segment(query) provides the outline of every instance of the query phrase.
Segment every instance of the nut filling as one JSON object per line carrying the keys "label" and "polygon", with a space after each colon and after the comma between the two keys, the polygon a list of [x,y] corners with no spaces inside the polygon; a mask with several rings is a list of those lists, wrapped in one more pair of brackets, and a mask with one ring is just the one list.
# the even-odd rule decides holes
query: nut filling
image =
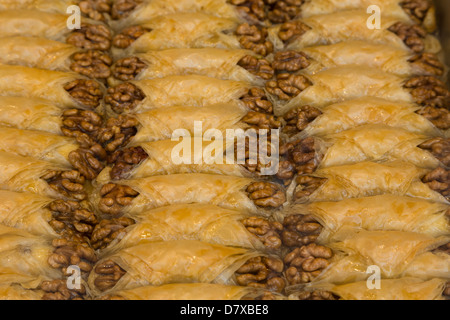
{"label": "nut filling", "polygon": [[281,25],[278,33],[278,37],[286,44],[288,44],[294,41],[312,28],[303,23],[299,21],[289,21],[291,22],[286,22]]}
{"label": "nut filling", "polygon": [[416,111],[416,113],[422,116],[428,120],[439,129],[444,130],[450,129],[450,110],[443,108],[428,107],[424,107]]}
{"label": "nut filling", "polygon": [[83,0],[78,3],[81,12],[85,16],[93,20],[100,21],[106,21],[106,16],[110,14],[111,10],[111,0]]}
{"label": "nut filling", "polygon": [[133,219],[125,217],[119,217],[121,218],[109,219],[111,220],[106,219],[97,224],[94,229],[91,236],[90,242],[93,248],[97,250],[106,248],[109,244],[115,240],[121,240],[125,235],[127,231],[126,228],[136,223]]}
{"label": "nut filling", "polygon": [[96,266],[94,270],[97,275],[94,281],[94,284],[97,289],[103,292],[114,287],[117,282],[126,274],[126,271],[113,261],[111,260],[107,260],[101,263]]}
{"label": "nut filling", "polygon": [[247,286],[267,289],[276,292],[282,292],[286,285],[285,281],[282,275],[284,267],[283,261],[277,258],[267,257],[256,257],[250,259],[235,272],[236,280],[237,284],[243,286]]}
{"label": "nut filling", "polygon": [[103,93],[100,86],[98,82],[94,80],[89,80],[80,79],[69,82],[63,87],[72,97],[76,101],[82,105],[88,108],[93,109],[99,106],[101,101],[103,97]]}
{"label": "nut filling", "polygon": [[65,197],[76,200],[85,200],[87,196],[84,184],[86,180],[77,170],[63,171],[59,171],[51,170],[40,178],[47,182],[50,187],[58,193]]}
{"label": "nut filling", "polygon": [[450,139],[445,139],[440,137],[436,137],[421,144],[418,147],[428,151],[443,164],[448,167],[450,166]]}
{"label": "nut filling", "polygon": [[239,41],[242,47],[242,48],[250,50],[262,56],[266,56],[273,52],[274,48],[273,43],[267,40],[268,32],[266,28],[262,27],[257,27],[256,25],[252,25],[245,23],[238,26],[235,33],[239,37]]}
{"label": "nut filling", "polygon": [[126,179],[129,175],[129,173],[143,161],[148,158],[148,155],[142,147],[132,147],[122,150],[118,150],[108,157],[108,163],[113,164],[113,166],[110,172],[110,176],[112,180]]}
{"label": "nut filling", "polygon": [[341,298],[340,297],[330,292],[326,291],[318,290],[314,290],[316,291],[303,291],[295,295],[298,300],[312,300],[327,301],[338,300]]}
{"label": "nut filling", "polygon": [[268,6],[269,7],[268,11],[268,17],[269,21],[275,24],[279,24],[287,22],[292,20],[296,18],[301,12],[301,7],[306,0],[285,0],[271,1],[269,0]]}
{"label": "nut filling", "polygon": [[52,218],[49,222],[49,225],[59,234],[64,238],[67,239],[77,240],[81,242],[89,240],[94,229],[98,222],[94,213],[84,207],[77,201],[72,201],[56,200],[48,205],[48,209],[52,212]]}
{"label": "nut filling", "polygon": [[286,144],[283,149],[285,153],[285,159],[291,162],[293,167],[295,168],[296,173],[300,175],[305,174],[310,174],[314,172],[317,168],[322,160],[322,156],[317,152],[316,139],[312,137],[307,137],[309,138],[302,139],[292,142]]}
{"label": "nut filling", "polygon": [[283,51],[275,53],[272,64],[273,69],[278,73],[295,72],[307,68],[311,63],[308,56],[302,52],[291,50]]}
{"label": "nut filling", "polygon": [[424,20],[428,12],[431,7],[431,1],[427,0],[405,0],[401,2],[400,1],[400,5],[411,18],[417,23],[421,24]]}
{"label": "nut filling", "polygon": [[314,107],[309,106],[305,106],[297,107],[287,112],[283,117],[286,123],[283,129],[283,132],[289,135],[293,135],[306,129],[309,124],[322,114],[320,110]]}
{"label": "nut filling", "polygon": [[108,78],[111,74],[110,67],[113,61],[109,54],[96,50],[90,50],[88,51],[74,54],[71,58],[72,62],[70,69],[75,72],[83,75],[93,79],[104,79]]}
{"label": "nut filling", "polygon": [[263,0],[229,0],[228,2],[236,6],[237,11],[250,22],[253,23],[263,22],[266,18],[265,4]]}
{"label": "nut filling", "polygon": [[143,2],[142,0],[115,0],[113,4],[111,10],[111,18],[114,20],[119,20],[127,17],[134,11],[137,6]]}
{"label": "nut filling", "polygon": [[112,154],[121,147],[125,147],[136,134],[139,123],[137,119],[129,116],[120,115],[116,118],[109,118],[104,126],[98,134],[98,142],[103,146],[107,153]]}
{"label": "nut filling", "polygon": [[249,217],[241,221],[248,231],[258,237],[267,249],[278,249],[282,246],[282,242],[280,238],[280,234],[283,230],[283,226],[281,223],[274,221],[270,221],[264,218],[260,217]]}
{"label": "nut filling", "polygon": [[273,105],[268,99],[264,90],[260,88],[254,87],[249,90],[248,93],[241,97],[240,100],[244,103],[247,108],[256,112],[267,113],[273,113]]}
{"label": "nut filling", "polygon": [[125,185],[121,185],[110,183],[103,185],[100,191],[101,198],[99,202],[98,209],[103,213],[112,216],[119,216],[123,208],[131,204],[134,198],[135,198],[140,194],[134,190],[130,187]]}
{"label": "nut filling", "polygon": [[303,75],[298,75],[287,73],[277,74],[277,80],[271,80],[266,83],[266,91],[279,99],[284,101],[288,101],[294,98],[307,88],[313,84],[308,78]]}
{"label": "nut filling", "polygon": [[278,118],[273,115],[259,112],[249,111],[247,115],[243,117],[241,121],[247,124],[252,128],[257,130],[260,129],[264,129],[268,130],[273,129],[277,129],[281,127],[281,122]]}
{"label": "nut filling", "polygon": [[422,180],[429,188],[439,193],[443,196],[450,201],[450,170],[447,170],[441,167],[439,167],[430,172],[423,177]]}
{"label": "nut filling", "polygon": [[288,247],[299,247],[310,244],[315,242],[319,236],[323,228],[319,222],[311,215],[300,215],[292,215],[285,218],[283,222],[283,230],[281,234],[281,238],[284,245]]}
{"label": "nut filling", "polygon": [[432,76],[418,76],[411,78],[405,82],[404,87],[409,90],[413,98],[416,102],[418,104],[425,107],[448,108],[450,101],[450,91],[446,88],[446,84],[442,81]]}
{"label": "nut filling", "polygon": [[130,26],[132,27],[128,27],[123,30],[113,38],[112,42],[113,46],[121,49],[125,49],[127,48],[135,41],[144,34],[151,31],[150,29],[147,29],[141,26]]}
{"label": "nut filling", "polygon": [[79,48],[90,50],[94,50],[107,51],[111,48],[111,44],[112,36],[111,31],[104,25],[81,24],[81,28],[74,31],[66,38],[66,42]]}
{"label": "nut filling", "polygon": [[428,75],[442,76],[444,72],[444,66],[435,54],[429,53],[421,53],[423,54],[418,54],[414,56],[407,61],[411,63],[413,70],[417,70],[417,72],[421,74]]}
{"label": "nut filling", "polygon": [[[106,159],[106,153],[103,148],[98,145],[89,149],[85,149],[81,148],[77,150],[73,151],[69,154],[69,161],[74,169],[78,170],[82,176],[89,180],[95,179],[105,166],[102,161]],[[100,151],[100,153],[96,151]]]}
{"label": "nut filling", "polygon": [[288,284],[291,285],[301,284],[310,282],[316,278],[324,269],[328,267],[330,263],[329,260],[333,257],[333,253],[331,249],[327,247],[312,243],[310,244],[295,248],[284,257],[284,262],[286,266],[285,274]]}
{"label": "nut filling", "polygon": [[270,63],[265,59],[259,59],[255,57],[250,55],[245,55],[237,64],[251,73],[265,80],[267,80],[271,79],[274,75],[274,71]]}
{"label": "nut filling", "polygon": [[420,26],[415,24],[412,25],[401,22],[397,22],[387,29],[397,35],[404,43],[408,47],[414,52],[421,53],[425,48],[424,40],[427,34],[426,30]]}
{"label": "nut filling", "polygon": [[[94,111],[74,109],[68,109],[62,113],[62,122],[61,131],[65,136],[75,138],[80,145],[81,148],[96,148],[97,144],[96,137],[100,129],[103,125],[102,117]],[[98,150],[94,154],[99,154],[102,152]]]}
{"label": "nut filling", "polygon": [[117,61],[112,68],[112,73],[115,78],[122,81],[127,81],[134,80],[147,66],[147,64],[137,57],[127,57]]}
{"label": "nut filling", "polygon": [[279,208],[285,203],[286,199],[286,195],[281,186],[278,185],[278,184],[266,182],[254,182],[247,187],[246,190],[250,199],[258,206],[265,208]]}
{"label": "nut filling", "polygon": [[108,88],[107,93],[105,97],[105,102],[110,105],[113,111],[119,114],[126,111],[130,111],[136,108],[142,100],[146,97],[142,90],[133,84],[128,82],[122,83],[114,87]]}
{"label": "nut filling", "polygon": [[58,280],[44,281],[40,284],[38,288],[45,292],[41,300],[84,300],[87,294],[86,287],[82,284],[79,289],[75,288],[69,289],[67,286],[67,280],[57,279]]}
{"label": "nut filling", "polygon": [[316,177],[310,176],[297,176],[296,181],[297,185],[295,189],[294,196],[295,200],[297,200],[301,201],[305,200],[311,195],[323,184],[328,180],[325,178]]}

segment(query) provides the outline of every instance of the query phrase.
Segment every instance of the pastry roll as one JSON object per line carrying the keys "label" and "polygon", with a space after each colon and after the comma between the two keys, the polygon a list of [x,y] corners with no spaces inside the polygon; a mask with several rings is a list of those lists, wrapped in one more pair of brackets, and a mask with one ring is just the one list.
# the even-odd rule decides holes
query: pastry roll
{"label": "pastry roll", "polygon": [[86,149],[80,147],[79,143],[73,138],[49,133],[5,127],[0,127],[0,134],[2,138],[0,142],[0,151],[50,162],[63,166],[71,166],[80,171],[82,175],[89,179],[94,179],[104,166],[102,163],[105,157],[105,150],[98,151],[97,148]]}
{"label": "pastry roll", "polygon": [[44,294],[43,290],[35,289],[37,290],[29,289],[25,288],[18,284],[0,284],[0,300],[11,300],[9,301],[15,300],[26,301],[41,300]]}
{"label": "pastry roll", "polygon": [[84,50],[69,44],[37,37],[12,36],[10,37],[4,37],[0,38],[0,63],[15,65],[20,65],[28,67],[59,71],[68,72],[75,72],[87,77],[94,79],[107,79],[110,75],[110,67],[112,63],[111,57],[105,52],[97,50]]}
{"label": "pastry roll", "polygon": [[100,212],[110,217],[114,217],[121,214],[127,214],[132,215],[142,211],[164,206],[177,204],[196,203],[217,205],[225,208],[254,213],[262,213],[267,210],[279,208],[285,203],[286,199],[283,187],[275,183],[240,177],[208,174],[193,173],[191,174],[179,174],[156,176],[140,179],[115,181],[104,185],[97,186],[97,190],[92,196],[92,200],[97,206]]}
{"label": "pastry roll", "polygon": [[144,23],[136,25],[128,26],[115,35],[113,39],[113,45],[112,52],[115,58],[119,58],[126,57],[138,53],[143,53],[154,50],[160,50],[174,48],[201,48],[246,49],[253,51],[261,56],[265,56],[273,52],[274,47],[272,43],[268,38],[268,32],[267,28],[257,25],[251,25],[247,23],[239,24],[238,20],[218,17],[199,12],[184,12],[159,16]]}
{"label": "pastry roll", "polygon": [[[320,234],[315,239],[320,243],[325,243],[343,228],[365,229],[370,231],[381,230],[387,230],[413,232],[419,233],[434,237],[442,236],[449,233],[450,222],[447,216],[450,206],[446,204],[413,197],[388,194],[377,195],[377,196],[348,199],[340,201],[334,201],[314,202],[307,204],[295,205],[289,209],[289,213],[285,216],[283,225],[287,231],[289,229],[290,221],[296,218],[305,220],[308,215],[320,224]],[[304,233],[303,228],[294,226],[293,231],[300,237]],[[309,223],[315,223],[311,218]]]}
{"label": "pastry roll", "polygon": [[402,21],[411,21],[420,24],[430,32],[434,31],[436,27],[435,13],[435,8],[432,1],[427,0],[420,2],[414,1],[392,0],[354,0],[350,1],[328,0],[316,0],[303,3],[300,9],[301,17],[307,17],[354,9],[366,9],[373,5],[378,6],[382,14],[386,13],[390,16],[395,17]]}
{"label": "pastry roll", "polygon": [[113,79],[108,82],[113,85],[120,81],[141,80],[159,78],[178,75],[199,75],[226,80],[243,81],[253,83],[256,85],[263,85],[264,81],[273,77],[273,70],[268,60],[261,58],[249,50],[233,50],[214,48],[184,48],[178,49],[156,50],[138,54],[129,57],[123,58],[115,62],[112,68]]}
{"label": "pastry roll", "polygon": [[108,27],[97,21],[86,18],[81,18],[81,24],[79,29],[69,29],[69,24],[70,18],[67,14],[47,12],[35,10],[16,9],[18,10],[0,10],[0,37],[18,36],[33,37],[39,37],[57,41],[73,45],[76,47],[89,50],[91,49],[105,51],[109,50],[111,46],[112,34]]}
{"label": "pastry roll", "polygon": [[344,199],[378,195],[388,193],[396,195],[404,195],[442,202],[447,202],[448,192],[448,171],[440,167],[434,170],[429,170],[417,167],[410,163],[401,161],[395,161],[393,162],[380,163],[372,162],[361,162],[354,164],[325,168],[318,170],[313,174],[307,175],[301,175],[296,178],[296,187],[293,198],[296,202],[315,201],[339,201]]}
{"label": "pastry roll", "polygon": [[209,105],[239,101],[243,96],[247,94],[252,87],[250,83],[241,81],[225,80],[196,75],[190,75],[186,76],[171,76],[163,78],[125,82],[114,87],[109,88],[105,97],[105,101],[108,107],[116,113],[132,112],[139,113],[159,108],[184,105],[201,107]]}
{"label": "pastry roll", "polygon": [[[363,97],[338,103],[323,107],[299,106],[291,109],[283,115],[286,124],[283,131],[288,137],[293,137],[297,135],[301,137],[312,136],[324,136],[337,133],[363,125],[372,124],[379,124],[404,129],[419,134],[430,136],[446,136],[450,127],[450,113],[447,109],[443,108],[426,107],[422,108],[414,104],[396,102],[374,97]],[[336,122],[334,119],[340,119]]]}
{"label": "pastry roll", "polygon": [[143,286],[132,289],[125,290],[113,291],[111,293],[100,296],[99,299],[104,300],[166,300],[212,300],[216,301],[231,300],[285,300],[286,298],[279,294],[262,289],[246,286],[227,285],[212,283],[175,283],[158,286]]}
{"label": "pastry roll", "polygon": [[55,198],[78,200],[82,200],[86,199],[86,194],[85,185],[86,179],[80,173],[69,166],[64,166],[45,161],[4,152],[0,152],[0,166],[1,170],[0,189],[21,192],[28,192],[50,197]]}
{"label": "pastry roll", "polygon": [[[280,292],[284,287],[285,283],[281,275],[283,264],[279,258],[270,256],[256,251],[233,247],[215,245],[193,240],[183,240],[179,241],[171,241],[151,242],[123,249],[99,260],[88,278],[88,283],[94,297],[103,294],[107,294],[112,291],[132,289],[138,287],[153,285],[157,286],[174,283],[212,283],[232,285],[247,285],[251,283],[260,287],[266,287],[273,291]],[[252,263],[268,275],[256,278],[248,273],[252,271]],[[268,279],[269,274],[274,277]],[[193,261],[192,257],[196,257]]]}
{"label": "pastry roll", "polygon": [[379,44],[366,41],[356,40],[326,45],[321,45],[304,48],[300,50],[288,50],[275,53],[273,57],[272,66],[275,71],[280,73],[287,71],[294,72],[301,71],[307,74],[313,74],[328,69],[340,66],[351,65],[363,66],[380,69],[381,71],[399,76],[428,75],[443,77],[447,70],[440,58],[436,55],[432,53],[412,53],[411,51],[384,44]]}
{"label": "pastry roll", "polygon": [[321,282],[330,282],[334,284],[342,284],[366,280],[369,274],[365,272],[369,266],[375,266],[379,268],[381,278],[415,277],[424,280],[435,278],[448,278],[450,265],[450,255],[438,249],[438,247],[445,244],[449,241],[449,237],[442,237],[436,238],[416,233],[393,231],[361,231],[348,235],[340,241],[334,242],[328,245],[336,252],[341,252],[335,255],[334,260],[314,281]]}
{"label": "pastry roll", "polygon": [[360,281],[341,285],[325,284],[312,284],[289,295],[289,299],[296,300],[355,300],[412,300],[416,301],[435,300],[443,300],[448,299],[448,281],[444,279],[440,279],[436,278],[428,280],[424,280],[411,277],[403,277],[396,279],[381,279],[379,283],[380,287],[373,288],[369,288],[367,281]]}
{"label": "pastry roll", "polygon": [[375,43],[391,45],[403,49],[409,49],[414,52],[419,53],[424,51],[436,54],[441,52],[442,48],[439,41],[435,36],[428,34],[425,29],[408,19],[403,19],[389,15],[382,16],[380,20],[380,28],[375,28],[371,24],[369,29],[370,19],[370,15],[364,10],[347,10],[326,14],[316,15],[287,22],[274,26],[269,29],[269,37],[275,48],[279,50],[284,48],[298,50],[311,46],[332,44],[352,40],[363,40]]}
{"label": "pastry roll", "polygon": [[215,244],[259,250],[269,250],[274,252],[282,247],[279,234],[282,228],[281,224],[263,217],[257,216],[208,204],[184,204],[182,205],[174,205],[137,213],[129,216],[101,221],[94,229],[91,238],[93,248],[102,250],[102,255],[147,242],[178,240],[197,240]]}
{"label": "pastry roll", "polygon": [[275,110],[276,114],[281,114],[297,105],[323,106],[348,100],[365,97],[373,97],[405,103],[415,103],[424,107],[428,106],[442,108],[447,104],[450,98],[450,94],[444,82],[432,76],[416,76],[409,78],[401,77],[383,72],[378,69],[349,65],[328,69],[312,75],[284,73],[278,76],[276,80],[271,80],[266,83],[266,89],[277,108]]}
{"label": "pastry roll", "polygon": [[290,141],[287,145],[288,149],[283,156],[285,161],[289,161],[297,174],[309,174],[318,169],[342,165],[348,165],[364,161],[391,161],[400,160],[408,162],[421,168],[434,169],[440,166],[450,167],[450,139],[445,139],[441,137],[429,137],[404,130],[383,125],[366,125],[319,138],[311,137]]}
{"label": "pastry roll", "polygon": [[93,80],[72,72],[63,72],[39,69],[20,66],[0,65],[0,89],[3,95],[15,96],[19,96],[27,98],[37,98],[49,100],[56,105],[66,108],[96,109],[100,104],[103,97],[104,87],[98,82]]}
{"label": "pastry roll", "polygon": [[90,233],[92,232],[97,221],[95,216],[86,204],[74,201],[68,201],[46,197],[31,193],[21,192],[16,192],[5,190],[0,190],[0,197],[1,201],[0,208],[0,224],[6,226],[23,230],[32,234],[44,236],[50,238],[64,237],[73,234],[90,237]]}
{"label": "pastry roll", "polygon": [[0,0],[0,10],[22,9],[23,10],[37,10],[45,12],[64,14],[69,13],[68,8],[74,5],[78,6],[82,15],[91,19],[96,20],[103,21],[107,19],[109,11],[109,5],[102,4],[102,0],[63,0]]}
{"label": "pastry roll", "polygon": [[225,138],[227,129],[233,131],[253,129],[257,130],[266,129],[277,129],[281,127],[281,122],[271,114],[272,104],[266,99],[263,90],[251,90],[243,99],[244,104],[238,103],[222,103],[201,108],[193,106],[178,106],[154,109],[142,113],[122,115],[111,117],[107,120],[99,136],[99,140],[104,146],[107,151],[111,153],[120,148],[132,144],[172,139],[177,129],[183,129],[186,136],[202,136],[210,130],[221,133]]}

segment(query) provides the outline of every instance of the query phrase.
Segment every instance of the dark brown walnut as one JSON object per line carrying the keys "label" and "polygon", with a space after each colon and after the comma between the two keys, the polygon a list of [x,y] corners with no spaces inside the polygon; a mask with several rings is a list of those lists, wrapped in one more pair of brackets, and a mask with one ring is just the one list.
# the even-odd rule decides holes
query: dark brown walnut
{"label": "dark brown walnut", "polygon": [[266,91],[281,100],[287,101],[290,100],[298,95],[307,88],[312,85],[311,81],[306,77],[302,75],[298,75],[286,73],[277,75],[277,80],[273,80],[266,82]]}
{"label": "dark brown walnut", "polygon": [[411,78],[405,82],[404,87],[409,90],[415,102],[420,105],[425,107],[446,108],[450,105],[450,91],[446,88],[446,84],[442,81],[432,76],[417,76]]}
{"label": "dark brown walnut", "polygon": [[259,22],[263,22],[266,18],[265,4],[263,0],[229,0],[229,4],[230,3],[236,6],[238,12],[249,21],[254,24]]}
{"label": "dark brown walnut", "polygon": [[247,286],[267,289],[276,292],[282,292],[286,285],[285,281],[282,276],[282,274],[284,267],[283,261],[278,258],[268,257],[256,257],[250,259],[235,272],[236,280],[237,284],[243,286]]}
{"label": "dark brown walnut", "polygon": [[69,34],[66,40],[67,43],[82,49],[93,50],[108,51],[111,47],[112,35],[111,31],[107,26],[100,24],[87,24],[83,23],[85,24],[81,24],[81,28],[76,30]]}
{"label": "dark brown walnut", "polygon": [[287,22],[292,20],[298,16],[301,12],[301,7],[306,0],[280,0],[275,2],[269,7],[268,11],[268,17],[271,22],[275,24],[279,24]]}
{"label": "dark brown walnut", "polygon": [[145,99],[145,95],[142,90],[135,85],[129,82],[125,82],[127,83],[122,83],[114,87],[108,88],[107,93],[105,97],[105,102],[110,105],[113,111],[119,114],[128,111],[135,109],[140,102]]}
{"label": "dark brown walnut", "polygon": [[134,80],[148,65],[138,57],[127,57],[117,61],[112,68],[112,73],[115,78],[122,81],[127,81]]}
{"label": "dark brown walnut", "polygon": [[129,175],[129,173],[143,161],[148,158],[148,155],[142,147],[130,147],[122,150],[118,150],[108,157],[108,163],[113,164],[110,172],[110,176],[112,180],[126,179]]}
{"label": "dark brown walnut", "polygon": [[90,149],[80,148],[71,152],[68,157],[68,159],[74,169],[78,170],[82,176],[89,180],[92,180],[97,177],[100,172],[104,169],[105,165],[103,161],[106,160],[106,151],[98,144]]}
{"label": "dark brown walnut", "polygon": [[317,108],[306,105],[292,109],[286,113],[283,117],[286,123],[283,129],[283,132],[289,135],[293,135],[306,129],[309,124],[323,113]]}
{"label": "dark brown walnut", "polygon": [[303,201],[304,200],[314,193],[321,185],[325,183],[327,179],[325,178],[316,177],[310,176],[297,176],[296,181],[297,185],[295,189],[294,196],[295,200]]}
{"label": "dark brown walnut", "polygon": [[100,21],[105,21],[110,14],[111,10],[111,0],[82,0],[77,4],[80,8],[81,13],[85,16],[93,20]]}
{"label": "dark brown walnut", "polygon": [[48,209],[52,212],[52,218],[49,222],[49,225],[61,236],[66,239],[80,239],[80,241],[88,241],[94,229],[98,222],[94,213],[90,210],[86,208],[78,201],[55,200],[48,205]]}
{"label": "dark brown walnut", "polygon": [[284,245],[288,247],[299,247],[310,244],[315,242],[319,236],[323,228],[319,222],[311,215],[304,215],[298,214],[285,217],[283,224],[283,230],[281,234],[281,238]]}
{"label": "dark brown walnut", "polygon": [[97,136],[98,142],[101,144],[108,154],[111,154],[120,148],[125,147],[136,134],[139,123],[137,119],[133,117],[121,115],[116,118],[109,118],[103,127],[99,132]]}
{"label": "dark brown walnut", "polygon": [[443,295],[446,297],[450,297],[450,281],[448,282],[447,282],[445,286],[443,291]]}
{"label": "dark brown walnut", "polygon": [[126,271],[113,261],[111,260],[106,260],[96,265],[94,269],[95,273],[97,274],[94,281],[94,284],[97,289],[101,291],[105,291],[114,287],[119,280],[126,274]]}
{"label": "dark brown walnut", "polygon": [[110,66],[111,66],[113,61],[109,54],[101,51],[95,50],[87,50],[89,51],[76,53],[71,57],[72,62],[70,66],[70,69],[75,72],[83,75],[93,79],[104,79],[108,78],[111,74]]}
{"label": "dark brown walnut", "polygon": [[306,137],[308,138],[298,140],[288,143],[284,147],[287,149],[287,153],[285,155],[285,159],[289,160],[292,164],[295,169],[296,173],[300,175],[313,173],[317,168],[322,160],[322,156],[317,152],[317,140],[313,137]]}
{"label": "dark brown walnut", "polygon": [[447,170],[441,167],[439,167],[428,173],[421,180],[431,189],[441,194],[448,200],[450,200],[450,170]]}
{"label": "dark brown walnut", "polygon": [[286,267],[285,273],[286,279],[289,285],[303,284],[310,282],[316,278],[323,270],[329,266],[330,262],[329,260],[333,257],[333,253],[331,249],[327,247],[313,243],[292,249],[292,251],[285,255],[284,260]]}
{"label": "dark brown walnut", "polygon": [[404,43],[408,47],[414,52],[419,53],[423,52],[425,48],[424,40],[427,34],[426,30],[420,26],[416,24],[408,24],[401,22],[397,22],[387,29],[397,35]]}
{"label": "dark brown walnut", "polygon": [[448,167],[449,165],[450,167],[450,139],[445,139],[441,137],[438,137],[434,138],[424,142],[417,147],[427,150],[443,164]]}
{"label": "dark brown walnut", "polygon": [[87,293],[86,288],[82,283],[78,289],[76,288],[69,289],[67,285],[67,280],[59,279],[54,280],[44,281],[37,288],[45,292],[41,300],[82,300],[86,299]]}
{"label": "dark brown walnut", "polygon": [[283,225],[276,221],[269,221],[268,219],[254,216],[242,220],[242,224],[245,226],[248,231],[258,237],[263,244],[269,249],[278,249],[282,246],[282,242],[280,238],[280,234],[283,230]]}
{"label": "dark brown walnut", "polygon": [[249,55],[245,55],[237,64],[251,73],[265,80],[271,79],[274,75],[274,71],[269,61],[265,59]]}
{"label": "dark brown walnut", "polygon": [[72,97],[72,98],[83,106],[90,109],[94,109],[99,106],[101,101],[103,97],[103,93],[100,85],[97,81],[93,80],[78,79],[65,84],[64,88]]}
{"label": "dark brown walnut", "polygon": [[450,129],[450,110],[445,108],[428,107],[424,107],[420,109],[415,112],[428,120],[435,126],[439,129],[444,130]]}
{"label": "dark brown walnut", "polygon": [[299,37],[300,37],[306,32],[310,30],[311,28],[305,24],[299,21],[289,21],[291,22],[286,22],[281,25],[278,33],[278,37],[286,44],[290,43]]}
{"label": "dark brown walnut", "polygon": [[85,200],[87,196],[85,186],[86,179],[77,170],[61,171],[51,170],[41,177],[41,179],[45,180],[52,189],[61,195],[67,198],[77,200]]}
{"label": "dark brown walnut", "polygon": [[242,47],[242,48],[250,50],[262,56],[266,56],[273,52],[274,48],[273,43],[268,40],[268,32],[266,28],[248,24],[249,23],[245,23],[238,26],[235,33],[239,37],[239,41]]}
{"label": "dark brown walnut", "polygon": [[400,5],[406,12],[416,23],[421,24],[424,20],[426,16],[432,5],[431,1],[429,0],[405,0],[400,2]]}
{"label": "dark brown walnut", "polygon": [[125,49],[127,48],[135,41],[144,34],[151,31],[150,29],[147,29],[141,26],[132,26],[126,28],[119,33],[120,34],[115,35],[112,41],[113,46],[121,49]]}
{"label": "dark brown walnut", "polygon": [[307,68],[310,64],[309,57],[304,53],[300,51],[289,50],[287,51],[283,51],[275,53],[272,64],[273,69],[277,72],[282,73],[291,72],[295,72]]}
{"label": "dark brown walnut", "polygon": [[110,219],[106,219],[99,222],[95,227],[93,231],[90,239],[92,247],[97,250],[106,248],[109,244],[115,240],[121,240],[126,233],[126,228],[136,223],[133,219],[125,217],[119,217],[121,218]]}
{"label": "dark brown walnut", "polygon": [[136,7],[144,1],[141,0],[115,0],[113,4],[111,10],[111,18],[114,20],[119,20],[129,16],[136,8]]}
{"label": "dark brown walnut", "polygon": [[334,294],[330,292],[321,290],[315,290],[313,291],[304,291],[295,294],[296,299],[301,300],[317,300],[321,301],[325,300],[328,301],[335,300],[339,300],[340,298]]}
{"label": "dark brown walnut", "polygon": [[49,257],[47,261],[52,268],[61,269],[64,275],[68,276],[72,275],[67,268],[70,266],[75,266],[79,267],[82,276],[88,274],[92,269],[97,260],[97,256],[93,248],[86,243],[82,243],[65,239],[54,239],[51,245],[55,248],[53,252]]}
{"label": "dark brown walnut", "polygon": [[248,93],[241,97],[240,99],[245,105],[249,109],[256,112],[267,113],[273,113],[273,104],[269,101],[267,96],[264,90],[260,88],[255,87],[250,89],[249,89]]}
{"label": "dark brown walnut", "polygon": [[99,155],[102,148],[96,147],[98,143],[96,139],[100,129],[103,125],[103,119],[98,113],[89,110],[69,109],[63,112],[61,130],[65,136],[75,138],[81,148],[100,148],[94,152]]}
{"label": "dark brown walnut", "polygon": [[436,250],[436,251],[441,252],[443,252],[447,254],[448,255],[450,255],[450,242],[445,244],[441,246],[439,246]]}
{"label": "dark brown walnut", "polygon": [[284,204],[286,200],[286,196],[284,191],[280,185],[274,183],[259,181],[261,182],[255,182],[249,185],[246,190],[250,199],[258,206],[265,208],[279,208]]}
{"label": "dark brown walnut", "polygon": [[247,113],[247,115],[242,118],[242,122],[246,123],[246,124],[250,125],[250,127],[257,130],[262,129],[270,130],[271,129],[277,129],[281,127],[281,122],[276,116],[269,114],[258,112],[251,111]]}
{"label": "dark brown walnut", "polygon": [[282,181],[285,186],[289,185],[293,178],[295,174],[295,168],[292,163],[292,162],[288,160],[280,159],[279,164],[279,168],[276,177]]}
{"label": "dark brown walnut", "polygon": [[116,217],[121,214],[123,208],[131,204],[134,198],[136,198],[140,193],[136,191],[130,187],[125,185],[120,185],[111,183],[107,183],[101,188],[100,193],[101,198],[98,205],[99,210],[103,213],[113,217]]}
{"label": "dark brown walnut", "polygon": [[409,64],[410,62],[414,71],[414,72],[425,75],[438,76],[442,76],[444,72],[444,66],[437,56],[431,53],[420,53],[422,54],[417,54],[408,60]]}

